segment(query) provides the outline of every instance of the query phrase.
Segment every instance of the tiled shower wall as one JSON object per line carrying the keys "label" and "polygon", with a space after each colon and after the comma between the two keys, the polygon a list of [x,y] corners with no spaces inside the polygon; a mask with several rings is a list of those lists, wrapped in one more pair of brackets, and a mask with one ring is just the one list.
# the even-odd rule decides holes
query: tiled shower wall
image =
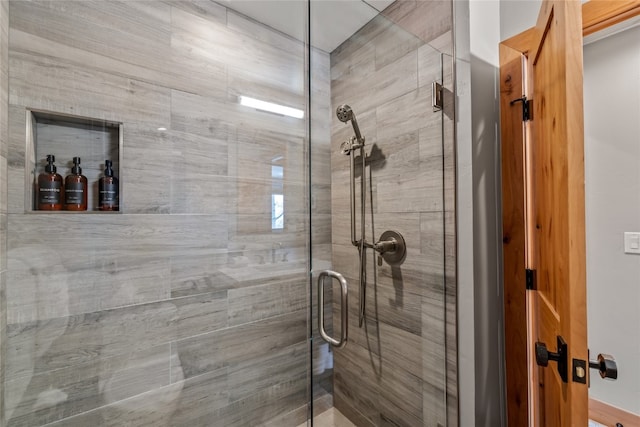
{"label": "tiled shower wall", "polygon": [[[7,112],[8,96],[8,2],[0,2],[0,386],[4,383],[5,372],[4,367],[6,333],[6,303],[5,290],[6,286],[7,248],[6,244],[7,238],[7,172],[8,130],[8,116]],[[0,426],[3,426],[4,402],[4,387],[0,387]]]}
{"label": "tiled shower wall", "polygon": [[[358,328],[358,250],[350,244],[349,215],[349,158],[340,153],[340,144],[353,134],[351,126],[332,119],[332,231],[333,267],[348,279],[352,301],[350,309],[350,340],[346,347],[335,351],[334,370],[334,406],[359,426],[457,426],[455,327],[454,163],[452,76],[452,4],[448,1],[397,1],[331,53],[331,105],[349,104],[354,111],[368,147],[366,175],[371,181],[367,193],[367,241],[375,241],[384,230],[398,230],[407,242],[407,257],[402,265],[393,268],[384,262],[380,267],[369,251],[367,262],[367,320],[363,328]],[[431,104],[431,84],[434,80],[445,84],[445,108],[443,112],[433,112]],[[339,302],[334,296],[334,312],[339,312]],[[361,174],[357,173],[357,189]]]}
{"label": "tiled shower wall", "polygon": [[[260,112],[237,105],[237,95],[246,95],[304,109],[306,102],[304,45],[210,1],[65,1],[1,2],[1,43],[6,43],[7,3],[9,7],[9,141],[1,134],[2,186],[8,176],[8,203],[2,192],[0,218],[8,224],[8,270],[2,258],[2,284],[6,278],[7,326],[4,395],[7,425],[123,426],[152,425],[295,425],[306,418],[307,368],[307,232],[306,121]],[[25,110],[29,108],[124,123],[121,174],[123,192],[120,214],[32,213],[25,204]],[[284,229],[271,229],[271,194],[284,193]],[[272,165],[283,167],[283,178],[272,176]],[[66,159],[59,159],[59,173],[67,174]],[[6,82],[6,61],[2,59],[2,79]],[[325,207],[324,221],[329,224],[330,212]]]}

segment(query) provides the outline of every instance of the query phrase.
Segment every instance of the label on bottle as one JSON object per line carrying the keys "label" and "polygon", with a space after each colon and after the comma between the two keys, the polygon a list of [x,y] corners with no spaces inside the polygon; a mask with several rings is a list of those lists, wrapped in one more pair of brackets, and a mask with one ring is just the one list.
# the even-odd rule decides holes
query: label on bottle
{"label": "label on bottle", "polygon": [[68,183],[65,187],[66,204],[82,204],[84,201],[84,187],[82,182],[71,182],[73,183]]}
{"label": "label on bottle", "polygon": [[43,183],[39,187],[38,204],[61,204],[61,195],[62,183],[59,181],[48,181]]}
{"label": "label on bottle", "polygon": [[99,190],[99,205],[102,207],[113,207],[117,206],[118,202],[118,185],[115,183],[101,183]]}

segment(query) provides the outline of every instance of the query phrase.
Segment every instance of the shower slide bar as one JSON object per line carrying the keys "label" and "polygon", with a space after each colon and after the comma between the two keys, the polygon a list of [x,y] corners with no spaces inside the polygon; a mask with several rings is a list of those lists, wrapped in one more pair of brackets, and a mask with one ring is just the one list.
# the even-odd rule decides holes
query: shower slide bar
{"label": "shower slide bar", "polygon": [[[350,199],[351,241],[354,246],[358,247],[359,259],[359,327],[362,327],[365,315],[366,293],[366,284],[365,247],[374,247],[365,241],[365,222],[366,168],[366,154],[364,150],[365,141],[360,132],[355,115],[350,106],[344,104],[337,107],[336,114],[339,120],[344,123],[351,121],[355,136],[352,137],[341,145],[341,152],[346,155],[350,155]],[[360,239],[356,238],[356,221],[355,182],[355,150],[359,150],[361,159],[360,212]]]}
{"label": "shower slide bar", "polygon": [[[331,270],[323,270],[318,277],[318,327],[321,337],[327,342],[333,346],[340,348],[342,348],[346,345],[348,338],[348,286],[346,280],[341,274]],[[325,284],[324,282],[327,277],[338,280],[341,292],[341,330],[340,339],[336,339],[328,335],[325,329],[324,312],[324,299]]]}
{"label": "shower slide bar", "polygon": [[[366,210],[365,206],[366,188],[366,165],[365,140],[361,133],[354,113],[350,106],[343,104],[336,109],[336,114],[339,120],[344,123],[351,122],[355,135],[341,144],[341,153],[350,156],[350,201],[351,243],[358,248],[359,258],[359,327],[363,326],[366,310],[366,267],[365,263],[366,249],[373,249],[379,253],[378,262],[380,266],[383,259],[393,266],[402,263],[406,254],[406,246],[403,238],[400,233],[388,230],[382,234],[380,240],[373,244],[367,242],[365,236],[365,218]],[[356,238],[356,207],[355,184],[355,150],[360,151],[361,165],[360,200],[360,237]]]}

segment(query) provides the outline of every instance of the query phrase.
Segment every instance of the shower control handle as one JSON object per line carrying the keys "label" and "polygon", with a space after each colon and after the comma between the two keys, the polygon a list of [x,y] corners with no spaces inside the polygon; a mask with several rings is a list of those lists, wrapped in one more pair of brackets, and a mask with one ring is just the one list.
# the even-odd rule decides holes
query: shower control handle
{"label": "shower control handle", "polygon": [[391,265],[398,265],[402,263],[406,256],[406,244],[402,235],[398,232],[391,230],[387,230],[381,235],[379,240],[373,245],[373,249],[377,251],[385,262]]}
{"label": "shower control handle", "polygon": [[[324,270],[319,274],[317,283],[318,289],[318,327],[321,337],[330,344],[335,347],[342,348],[346,345],[348,338],[348,287],[346,279],[340,273],[330,270]],[[328,335],[325,329],[324,312],[324,281],[327,277],[338,280],[340,285],[341,297],[341,334],[340,339],[336,339]]]}
{"label": "shower control handle", "polygon": [[381,254],[383,254],[387,252],[392,252],[396,250],[397,246],[397,242],[395,238],[392,237],[388,239],[390,240],[381,241],[383,240],[377,242],[374,246],[374,249],[380,253]]}

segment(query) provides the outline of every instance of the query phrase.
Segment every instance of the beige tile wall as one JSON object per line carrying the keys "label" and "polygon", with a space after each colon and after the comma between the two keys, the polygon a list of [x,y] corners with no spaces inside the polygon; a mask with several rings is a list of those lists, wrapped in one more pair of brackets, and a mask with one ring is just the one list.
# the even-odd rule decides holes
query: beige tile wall
{"label": "beige tile wall", "polygon": [[8,102],[8,35],[9,27],[7,2],[0,2],[0,427],[4,425],[4,387],[1,386],[4,382],[5,375],[6,321],[6,280],[7,258],[7,182],[8,122],[7,106]]}
{"label": "beige tile wall", "polygon": [[[262,424],[297,425],[306,418],[307,366],[308,171],[305,121],[253,110],[237,104],[239,94],[306,109],[304,45],[210,1],[64,1],[0,2],[0,40],[5,44],[10,31],[9,62],[3,44],[1,77],[5,83],[9,69],[9,139],[1,133],[0,184],[9,189],[0,193],[1,238],[8,234],[8,251],[3,250],[0,277],[6,285],[7,336],[3,387],[8,425],[223,426]],[[29,108],[124,123],[121,172],[123,203],[118,214],[32,213],[25,203],[25,110]],[[328,230],[330,218],[328,161],[314,173],[318,230]],[[271,196],[275,188],[282,188],[285,202],[285,229],[271,229]],[[318,67],[325,69],[325,81],[313,89],[328,94],[328,55],[316,53]],[[327,263],[330,237],[317,233],[317,258]],[[284,167],[284,178],[278,183],[271,176],[273,164]],[[311,148],[328,157],[328,137]],[[8,103],[5,89],[0,102]],[[69,172],[59,165],[62,176]]]}
{"label": "beige tile wall", "polygon": [[[350,342],[344,349],[336,350],[334,366],[334,405],[358,426],[378,426],[457,425],[455,345],[452,354],[448,345],[455,340],[455,258],[453,201],[454,193],[453,134],[452,63],[446,54],[451,54],[451,1],[397,1],[331,53],[331,103],[334,109],[341,104],[349,104],[355,112],[366,143],[368,191],[367,196],[367,240],[371,242],[387,229],[400,231],[407,242],[407,258],[401,266],[376,265],[376,259],[370,252],[367,261],[367,319],[363,328],[358,329],[358,252],[350,243],[349,216],[349,157],[340,154],[339,145],[353,134],[352,127],[333,118],[331,130],[332,204],[332,231],[333,267],[348,278],[351,293],[350,322]],[[433,112],[431,104],[431,84],[434,80],[445,84],[447,94],[445,112]],[[334,311],[340,310],[334,296]],[[357,171],[357,189],[361,178]]]}

